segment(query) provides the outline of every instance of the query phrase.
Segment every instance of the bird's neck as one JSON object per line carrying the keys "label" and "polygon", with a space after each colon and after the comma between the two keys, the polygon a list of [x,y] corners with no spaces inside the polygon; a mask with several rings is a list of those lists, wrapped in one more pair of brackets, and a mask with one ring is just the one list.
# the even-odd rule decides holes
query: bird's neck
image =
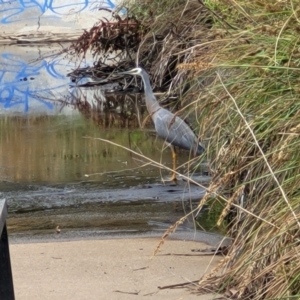
{"label": "bird's neck", "polygon": [[146,76],[144,78],[143,76],[144,89],[146,101],[146,106],[149,113],[150,114],[151,114],[157,111],[160,107],[160,106],[156,98],[153,93],[153,91],[151,87],[149,78],[150,77]]}

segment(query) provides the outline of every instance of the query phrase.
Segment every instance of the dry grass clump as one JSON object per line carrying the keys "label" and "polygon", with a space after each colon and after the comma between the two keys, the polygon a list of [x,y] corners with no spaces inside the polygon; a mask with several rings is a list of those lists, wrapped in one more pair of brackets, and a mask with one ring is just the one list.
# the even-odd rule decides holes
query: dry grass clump
{"label": "dry grass clump", "polygon": [[139,0],[132,1],[130,0],[124,0],[121,6],[128,7],[128,15],[135,18],[140,21],[143,26],[149,30],[140,44],[135,57],[136,64],[144,67],[150,73],[153,88],[168,88],[173,90],[183,84],[186,78],[186,72],[176,68],[181,63],[193,62],[194,55],[192,51],[184,52],[201,41],[201,39],[208,38],[206,34],[208,29],[212,26],[212,17],[208,10],[200,0],[161,0],[157,1]]}
{"label": "dry grass clump", "polygon": [[[212,196],[225,207],[220,216],[219,223],[230,216],[228,235],[234,239],[228,253],[216,270],[201,279],[197,288],[198,292],[216,291],[234,299],[300,299],[300,289],[300,124],[299,76],[300,72],[300,18],[299,1],[254,1],[238,0],[234,1],[218,0],[206,1],[206,8],[200,0],[172,1],[148,1],[138,1],[138,11],[144,23],[152,19],[152,30],[141,43],[137,57],[151,70],[154,84],[168,84],[171,89],[175,84],[184,95],[182,103],[193,102],[199,125],[199,137],[206,138],[207,152],[213,179],[198,209]],[[148,56],[138,56],[145,45],[151,45]],[[170,70],[173,78],[165,78]]]}
{"label": "dry grass clump", "polygon": [[108,10],[111,14],[112,18],[109,20],[105,18],[99,20],[93,27],[88,30],[85,30],[81,36],[74,42],[71,45],[67,50],[68,54],[78,57],[82,60],[86,58],[87,53],[91,52],[95,62],[95,73],[97,73],[97,68],[102,69],[113,63],[120,62],[125,62],[131,58],[131,53],[136,53],[137,49],[147,30],[135,17],[131,16],[132,17],[121,18],[118,14]]}

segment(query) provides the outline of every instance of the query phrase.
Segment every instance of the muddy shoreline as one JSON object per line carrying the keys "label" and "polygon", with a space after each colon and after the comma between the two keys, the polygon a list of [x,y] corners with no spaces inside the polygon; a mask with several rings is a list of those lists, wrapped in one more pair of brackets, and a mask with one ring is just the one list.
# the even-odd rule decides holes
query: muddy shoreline
{"label": "muddy shoreline", "polygon": [[[187,212],[196,207],[205,191],[199,187],[182,182],[178,185],[157,183],[145,184],[129,188],[117,189],[100,189],[97,183],[72,185],[50,186],[15,184],[2,182],[2,197],[7,198],[9,208],[8,227],[10,234],[10,240],[14,242],[53,241],[85,239],[96,239],[136,237],[159,237],[175,222]],[[181,227],[179,227],[175,236],[181,239],[195,239],[195,226],[193,217],[189,217]],[[212,244],[221,238],[209,233],[203,233],[199,240]],[[61,231],[58,235],[55,230],[56,226],[60,226]]]}

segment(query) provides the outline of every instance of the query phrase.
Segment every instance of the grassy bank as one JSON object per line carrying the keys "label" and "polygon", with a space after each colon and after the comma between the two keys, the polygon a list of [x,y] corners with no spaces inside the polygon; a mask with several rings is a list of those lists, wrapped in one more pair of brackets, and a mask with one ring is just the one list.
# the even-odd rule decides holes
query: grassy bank
{"label": "grassy bank", "polygon": [[180,93],[182,105],[192,103],[197,118],[199,135],[207,146],[207,155],[213,179],[199,208],[212,196],[225,207],[220,216],[220,223],[230,212],[231,218],[227,234],[233,238],[233,242],[227,254],[216,270],[201,279],[197,288],[198,292],[214,291],[224,293],[230,298],[245,299],[298,299],[300,295],[300,239],[300,206],[300,150],[300,102],[299,98],[300,48],[299,38],[300,26],[299,1],[277,1],[271,4],[268,0],[254,1],[239,0],[235,1],[203,1],[175,1],[169,0],[153,1],[139,0],[128,4],[130,14],[136,15],[149,30],[140,45],[136,61],[144,65],[151,74],[154,85],[166,85]]}

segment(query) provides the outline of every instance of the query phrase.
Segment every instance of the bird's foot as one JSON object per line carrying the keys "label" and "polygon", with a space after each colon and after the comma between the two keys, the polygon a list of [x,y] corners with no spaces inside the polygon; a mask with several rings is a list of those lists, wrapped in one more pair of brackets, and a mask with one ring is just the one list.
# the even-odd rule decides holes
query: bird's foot
{"label": "bird's foot", "polygon": [[177,185],[178,183],[177,179],[176,174],[173,174],[170,178],[164,179],[162,180],[165,182],[169,182],[174,184]]}
{"label": "bird's foot", "polygon": [[172,174],[171,181],[174,182],[176,185],[177,183],[177,178],[175,174],[173,176]]}

